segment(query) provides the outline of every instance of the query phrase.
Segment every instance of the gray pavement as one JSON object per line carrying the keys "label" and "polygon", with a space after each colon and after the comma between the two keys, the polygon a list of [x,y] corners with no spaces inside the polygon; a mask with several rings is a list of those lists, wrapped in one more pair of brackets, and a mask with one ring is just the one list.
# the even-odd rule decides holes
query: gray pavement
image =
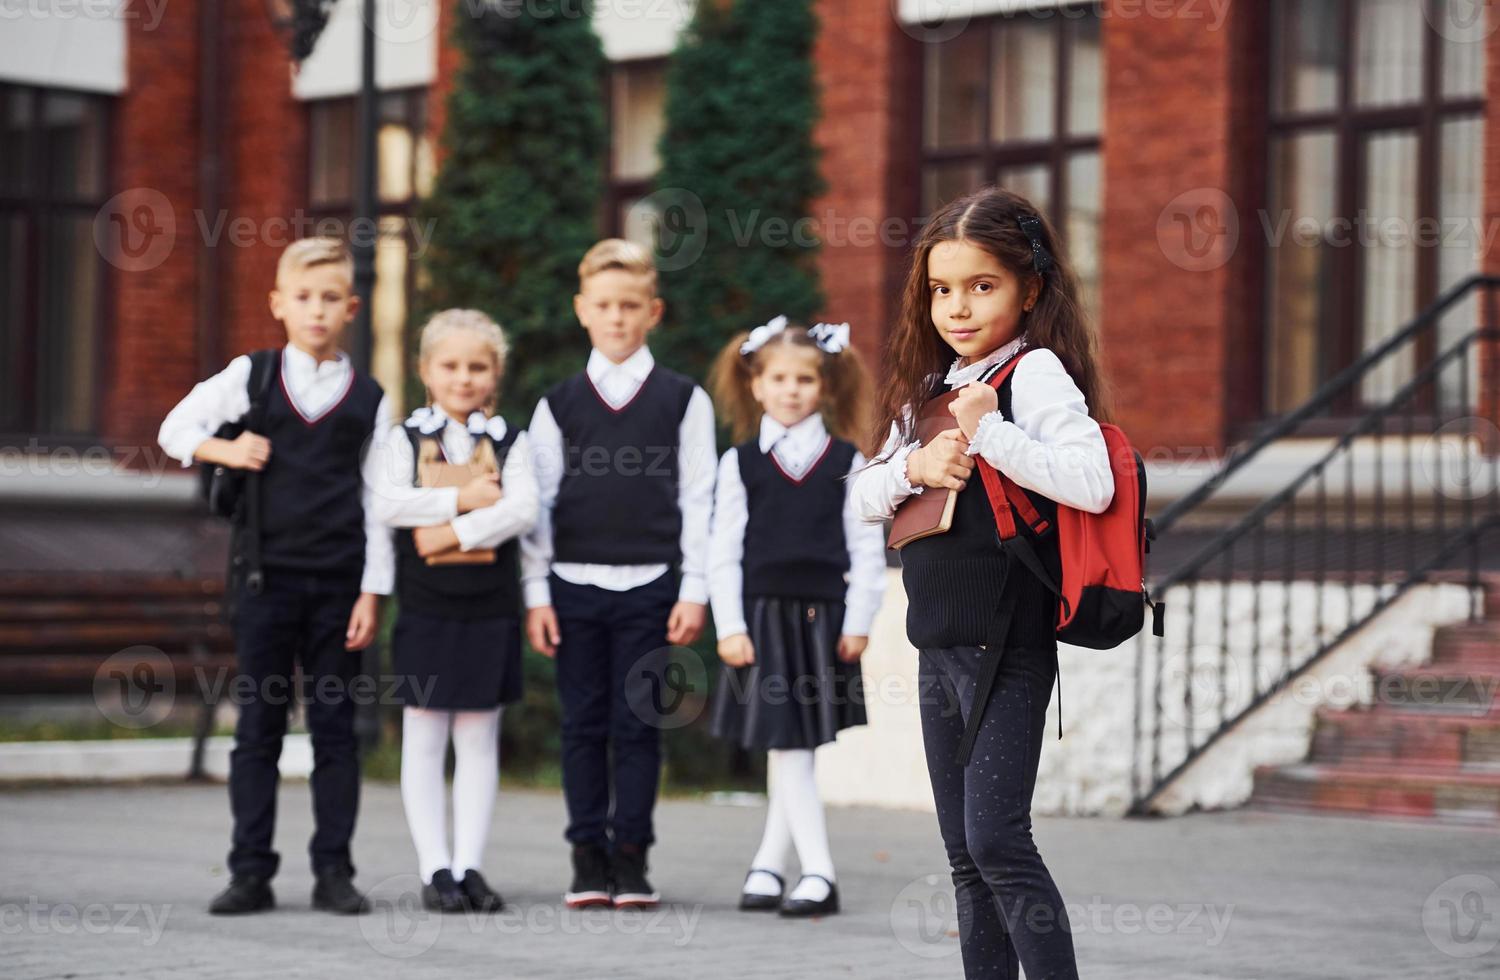
{"label": "gray pavement", "polygon": [[[373,915],[348,920],[312,912],[304,847],[311,828],[308,787],[292,782],[283,787],[277,843],[283,854],[276,912],[239,920],[209,917],[204,903],[226,881],[222,863],[228,824],[226,790],[218,785],[9,789],[0,794],[0,977],[230,978],[535,977],[958,977],[962,974],[945,863],[930,814],[847,808],[829,812],[846,912],[820,921],[787,921],[735,911],[736,892],[759,835],[764,809],[668,799],[660,806],[653,876],[667,903],[658,912],[564,911],[559,898],[567,876],[562,799],[555,793],[503,790],[486,869],[513,908],[492,917],[428,917],[415,903],[414,859],[395,786],[367,783],[356,843],[359,880],[380,906]],[[1035,833],[1066,897],[1084,978],[1438,978],[1500,975],[1500,835],[1489,831],[1241,812],[1149,821],[1041,819]]]}

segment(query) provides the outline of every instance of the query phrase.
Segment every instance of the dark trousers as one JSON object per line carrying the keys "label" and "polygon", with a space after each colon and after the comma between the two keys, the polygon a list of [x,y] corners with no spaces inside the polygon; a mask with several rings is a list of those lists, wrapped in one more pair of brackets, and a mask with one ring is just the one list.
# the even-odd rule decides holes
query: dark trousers
{"label": "dark trousers", "polygon": [[[357,675],[361,655],[344,648],[349,617],[358,592],[358,579],[267,569],[263,593],[255,596],[241,589],[234,621],[238,676],[230,690],[239,714],[230,760],[229,791],[234,824],[228,866],[232,875],[274,876],[280,859],[272,847],[279,779],[278,764],[293,696],[304,703],[314,757],[311,785],[316,827],[309,848],[313,871],[353,870],[349,851],[359,797],[359,768],[350,682]],[[292,685],[294,663],[302,668],[302,690],[294,691]]]}
{"label": "dark trousers", "polygon": [[664,674],[669,655],[665,628],[678,591],[670,571],[651,583],[623,592],[571,584],[552,574],[549,582],[561,636],[555,660],[558,692],[562,711],[562,755],[563,787],[570,818],[565,837],[574,844],[632,844],[646,847],[654,842],[653,819],[662,759],[660,739]]}
{"label": "dark trousers", "polygon": [[961,948],[966,977],[1016,979],[1021,965],[1028,980],[1066,980],[1078,977],[1071,934],[1062,898],[1033,841],[1030,809],[1056,663],[1053,650],[1013,650],[1005,651],[968,767],[959,767],[953,759],[973,706],[975,681],[982,658],[998,654],[976,647],[921,650],[919,661],[919,691],[925,750],[940,830],[951,866],[956,892]]}

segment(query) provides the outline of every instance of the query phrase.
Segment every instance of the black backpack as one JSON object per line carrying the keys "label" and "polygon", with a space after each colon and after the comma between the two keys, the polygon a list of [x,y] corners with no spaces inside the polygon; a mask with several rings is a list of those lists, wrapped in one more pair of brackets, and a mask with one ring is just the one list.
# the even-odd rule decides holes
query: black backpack
{"label": "black backpack", "polygon": [[[226,586],[225,616],[233,621],[239,585],[243,584],[251,594],[260,595],[264,584],[260,556],[261,518],[260,493],[260,473],[229,468],[218,464],[203,464],[200,469],[200,489],[211,514],[230,521],[233,526]],[[276,349],[254,351],[251,355],[251,372],[247,387],[250,398],[250,409],[238,421],[223,423],[215,433],[216,438],[233,440],[246,431],[262,433],[271,381],[280,369],[280,351]]]}

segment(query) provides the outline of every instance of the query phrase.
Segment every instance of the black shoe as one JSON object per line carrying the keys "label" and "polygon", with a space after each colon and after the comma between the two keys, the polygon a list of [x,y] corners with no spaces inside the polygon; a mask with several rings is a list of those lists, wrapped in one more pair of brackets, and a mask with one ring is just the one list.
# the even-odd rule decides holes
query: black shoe
{"label": "black shoe", "polygon": [[435,872],[430,883],[424,884],[421,894],[423,905],[426,909],[443,913],[455,913],[464,911],[466,907],[465,895],[456,882],[450,870],[445,868]]}
{"label": "black shoe", "polygon": [[764,869],[752,869],[746,877],[747,884],[750,876],[759,873],[766,874],[776,879],[780,889],[778,893],[774,895],[759,894],[742,891],[738,908],[742,911],[775,911],[780,907],[785,890],[785,882],[781,875]]}
{"label": "black shoe", "polygon": [[331,912],[337,914],[352,915],[363,914],[369,911],[370,906],[366,898],[352,885],[352,873],[341,870],[318,873],[312,895],[312,904],[315,909]]}
{"label": "black shoe", "polygon": [[628,844],[618,844],[611,858],[610,869],[613,902],[616,907],[653,907],[659,903],[659,895],[652,887],[645,875],[646,867],[646,850],[643,846]]}
{"label": "black shoe", "polygon": [[825,881],[829,886],[829,893],[822,901],[789,898],[782,902],[778,914],[784,917],[805,917],[831,915],[839,912],[839,896],[836,884],[820,875],[804,875],[803,878],[813,877]]}
{"label": "black shoe", "polygon": [[505,906],[502,896],[490,888],[478,870],[468,869],[459,885],[469,909],[480,912],[500,912]]}
{"label": "black shoe", "polygon": [[275,906],[274,895],[269,885],[269,879],[253,875],[237,875],[232,877],[228,886],[212,900],[208,910],[215,915],[236,915],[253,913],[271,909]]}
{"label": "black shoe", "polygon": [[571,886],[564,897],[565,903],[570,909],[610,904],[610,888],[608,858],[603,847],[597,844],[575,845],[572,856],[574,874]]}

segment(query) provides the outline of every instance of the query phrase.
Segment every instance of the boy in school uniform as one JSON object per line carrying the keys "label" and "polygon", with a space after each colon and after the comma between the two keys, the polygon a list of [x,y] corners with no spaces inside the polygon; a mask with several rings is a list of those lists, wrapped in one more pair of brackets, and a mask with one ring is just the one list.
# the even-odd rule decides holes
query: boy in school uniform
{"label": "boy in school uniform", "polygon": [[[538,404],[529,427],[541,500],[540,518],[521,546],[528,637],[536,650],[554,658],[562,717],[562,766],[574,875],[564,901],[572,908],[592,905],[651,906],[659,899],[646,877],[646,850],[655,842],[652,820],[661,767],[658,690],[671,645],[690,644],[699,637],[706,619],[708,549],[716,455],[712,405],[705,391],[690,379],[655,364],[645,339],[664,313],[650,254],[631,242],[615,239],[599,242],[583,257],[574,309],[593,346],[585,370],[553,386]],[[681,580],[675,583],[671,566],[681,562]]]}
{"label": "boy in school uniform", "polygon": [[287,329],[287,346],[255,357],[272,357],[259,434],[247,431],[231,441],[213,436],[221,424],[243,418],[250,409],[251,356],[238,356],[220,373],[200,383],[169,413],[158,434],[162,449],[184,464],[209,463],[260,473],[262,581],[238,583],[234,621],[240,704],[228,779],[233,822],[229,885],[209,906],[213,914],[245,914],[275,906],[270,883],[280,859],[272,847],[279,769],[295,660],[311,693],[303,700],[315,758],[311,784],[316,825],[309,849],[315,880],[313,907],[341,914],[364,913],[369,905],[354,885],[350,846],[358,803],[360,774],[349,687],[359,668],[359,654],[376,636],[379,596],[390,593],[395,572],[391,532],[371,517],[374,456],[366,449],[390,429],[388,400],[375,380],[355,371],[339,342],[358,309],[349,250],[337,239],[318,238],[295,241],[282,254],[269,300],[272,314]]}

